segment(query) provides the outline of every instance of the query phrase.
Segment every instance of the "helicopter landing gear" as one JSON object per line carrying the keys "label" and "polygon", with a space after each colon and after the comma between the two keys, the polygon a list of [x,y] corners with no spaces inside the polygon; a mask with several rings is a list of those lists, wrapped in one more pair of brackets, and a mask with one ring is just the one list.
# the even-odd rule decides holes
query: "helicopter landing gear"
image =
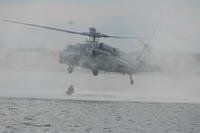
{"label": "helicopter landing gear", "polygon": [[131,74],[129,74],[130,80],[131,85],[133,85],[134,82],[132,78]]}
{"label": "helicopter landing gear", "polygon": [[92,68],[93,75],[96,76],[98,75],[99,71],[99,69],[98,68],[94,68],[93,70]]}
{"label": "helicopter landing gear", "polygon": [[73,66],[68,66],[67,71],[69,72],[67,73],[72,73],[74,68]]}

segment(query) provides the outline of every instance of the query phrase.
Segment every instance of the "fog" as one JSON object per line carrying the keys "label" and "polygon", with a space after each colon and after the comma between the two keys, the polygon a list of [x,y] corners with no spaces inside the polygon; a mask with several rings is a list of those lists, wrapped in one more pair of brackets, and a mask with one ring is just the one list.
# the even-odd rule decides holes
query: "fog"
{"label": "fog", "polygon": [[[151,59],[154,64],[145,64],[145,67],[139,71],[134,76],[135,85],[130,85],[128,76],[114,73],[107,73],[101,72],[97,77],[93,76],[90,70],[79,68],[75,68],[75,70],[72,74],[68,74],[66,70],[67,66],[58,63],[58,51],[43,47],[39,47],[35,48],[31,47],[12,47],[2,46],[1,50],[1,54],[0,83],[1,97],[14,97],[45,98],[57,98],[68,99],[68,98],[77,99],[106,100],[150,101],[159,102],[199,102],[199,78],[199,64],[192,55],[183,55],[169,54],[161,57],[160,61]],[[75,88],[75,95],[71,97],[67,96],[65,92],[72,83]],[[157,66],[155,66],[155,62],[160,62]],[[191,65],[183,65],[189,63]],[[192,65],[191,62],[196,63]],[[149,69],[149,67],[153,68],[155,69]]]}
{"label": "fog", "polygon": [[[0,97],[27,97],[58,98],[84,98],[99,99],[126,100],[145,101],[168,102],[200,102],[199,94],[200,66],[199,26],[200,22],[199,13],[199,2],[194,0],[190,2],[175,0],[164,1],[153,0],[148,2],[143,0],[141,1],[136,0],[124,2],[118,1],[102,2],[98,1],[97,3],[90,1],[76,3],[78,2],[68,1],[51,2],[43,1],[24,1],[12,2],[0,1],[0,16],[2,20],[0,24]],[[143,40],[149,44],[149,48],[145,53],[134,76],[134,86],[130,85],[129,81],[129,77],[114,73],[106,73],[102,72],[96,77],[93,76],[90,70],[79,68],[75,68],[74,73],[68,75],[65,65],[59,64],[58,59],[58,54],[67,44],[85,41],[86,38],[62,33],[23,26],[3,22],[3,19],[9,19],[50,26],[72,30],[86,32],[89,26],[95,26],[98,31],[107,33],[112,35],[143,36],[152,36],[153,31],[156,31],[154,36],[158,39]],[[130,55],[133,61],[137,54],[142,48],[141,43],[137,40],[121,40],[105,39],[100,40],[112,46],[119,48]],[[65,91],[72,83],[75,88],[75,97],[70,97],[66,96]],[[173,37],[181,37],[178,39],[173,39]],[[122,9],[122,5],[127,9]]]}

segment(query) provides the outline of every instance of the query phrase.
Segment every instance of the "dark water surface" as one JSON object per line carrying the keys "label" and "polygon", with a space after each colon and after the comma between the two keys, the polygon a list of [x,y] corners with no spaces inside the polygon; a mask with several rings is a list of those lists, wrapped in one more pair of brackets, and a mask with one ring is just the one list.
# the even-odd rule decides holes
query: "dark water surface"
{"label": "dark water surface", "polygon": [[134,132],[139,133],[198,133],[200,132],[200,104],[187,104],[179,103],[180,104],[157,103],[126,102],[92,101],[65,100],[47,99],[31,99],[9,98],[0,98],[0,133],[21,133],[34,132],[41,133],[45,132],[58,133],[68,132],[81,133],[95,133],[109,132],[118,133],[130,133]]}

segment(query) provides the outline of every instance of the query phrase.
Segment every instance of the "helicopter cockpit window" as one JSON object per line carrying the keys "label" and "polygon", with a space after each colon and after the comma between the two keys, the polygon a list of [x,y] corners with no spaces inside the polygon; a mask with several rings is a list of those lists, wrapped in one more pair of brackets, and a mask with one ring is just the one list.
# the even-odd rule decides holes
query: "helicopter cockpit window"
{"label": "helicopter cockpit window", "polygon": [[103,49],[104,48],[103,43],[99,43],[98,47],[99,49]]}

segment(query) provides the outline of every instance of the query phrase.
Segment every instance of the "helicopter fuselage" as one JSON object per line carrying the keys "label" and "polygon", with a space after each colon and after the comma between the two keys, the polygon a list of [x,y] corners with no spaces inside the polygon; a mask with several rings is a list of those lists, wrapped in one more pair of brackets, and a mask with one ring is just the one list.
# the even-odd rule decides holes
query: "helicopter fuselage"
{"label": "helicopter fuselage", "polygon": [[[59,61],[61,64],[65,64],[71,66],[69,67],[73,67],[77,66],[86,68],[91,69],[94,75],[96,76],[98,73],[97,71],[114,72],[126,74],[133,74],[134,72],[134,66],[131,64],[130,64],[125,60],[121,58],[120,57],[121,50],[120,52],[119,49],[118,49],[105,44],[106,43],[102,43],[96,42],[88,41],[85,43],[78,43],[74,45],[67,45],[65,49],[59,54]],[[96,70],[97,73],[95,73]]]}

